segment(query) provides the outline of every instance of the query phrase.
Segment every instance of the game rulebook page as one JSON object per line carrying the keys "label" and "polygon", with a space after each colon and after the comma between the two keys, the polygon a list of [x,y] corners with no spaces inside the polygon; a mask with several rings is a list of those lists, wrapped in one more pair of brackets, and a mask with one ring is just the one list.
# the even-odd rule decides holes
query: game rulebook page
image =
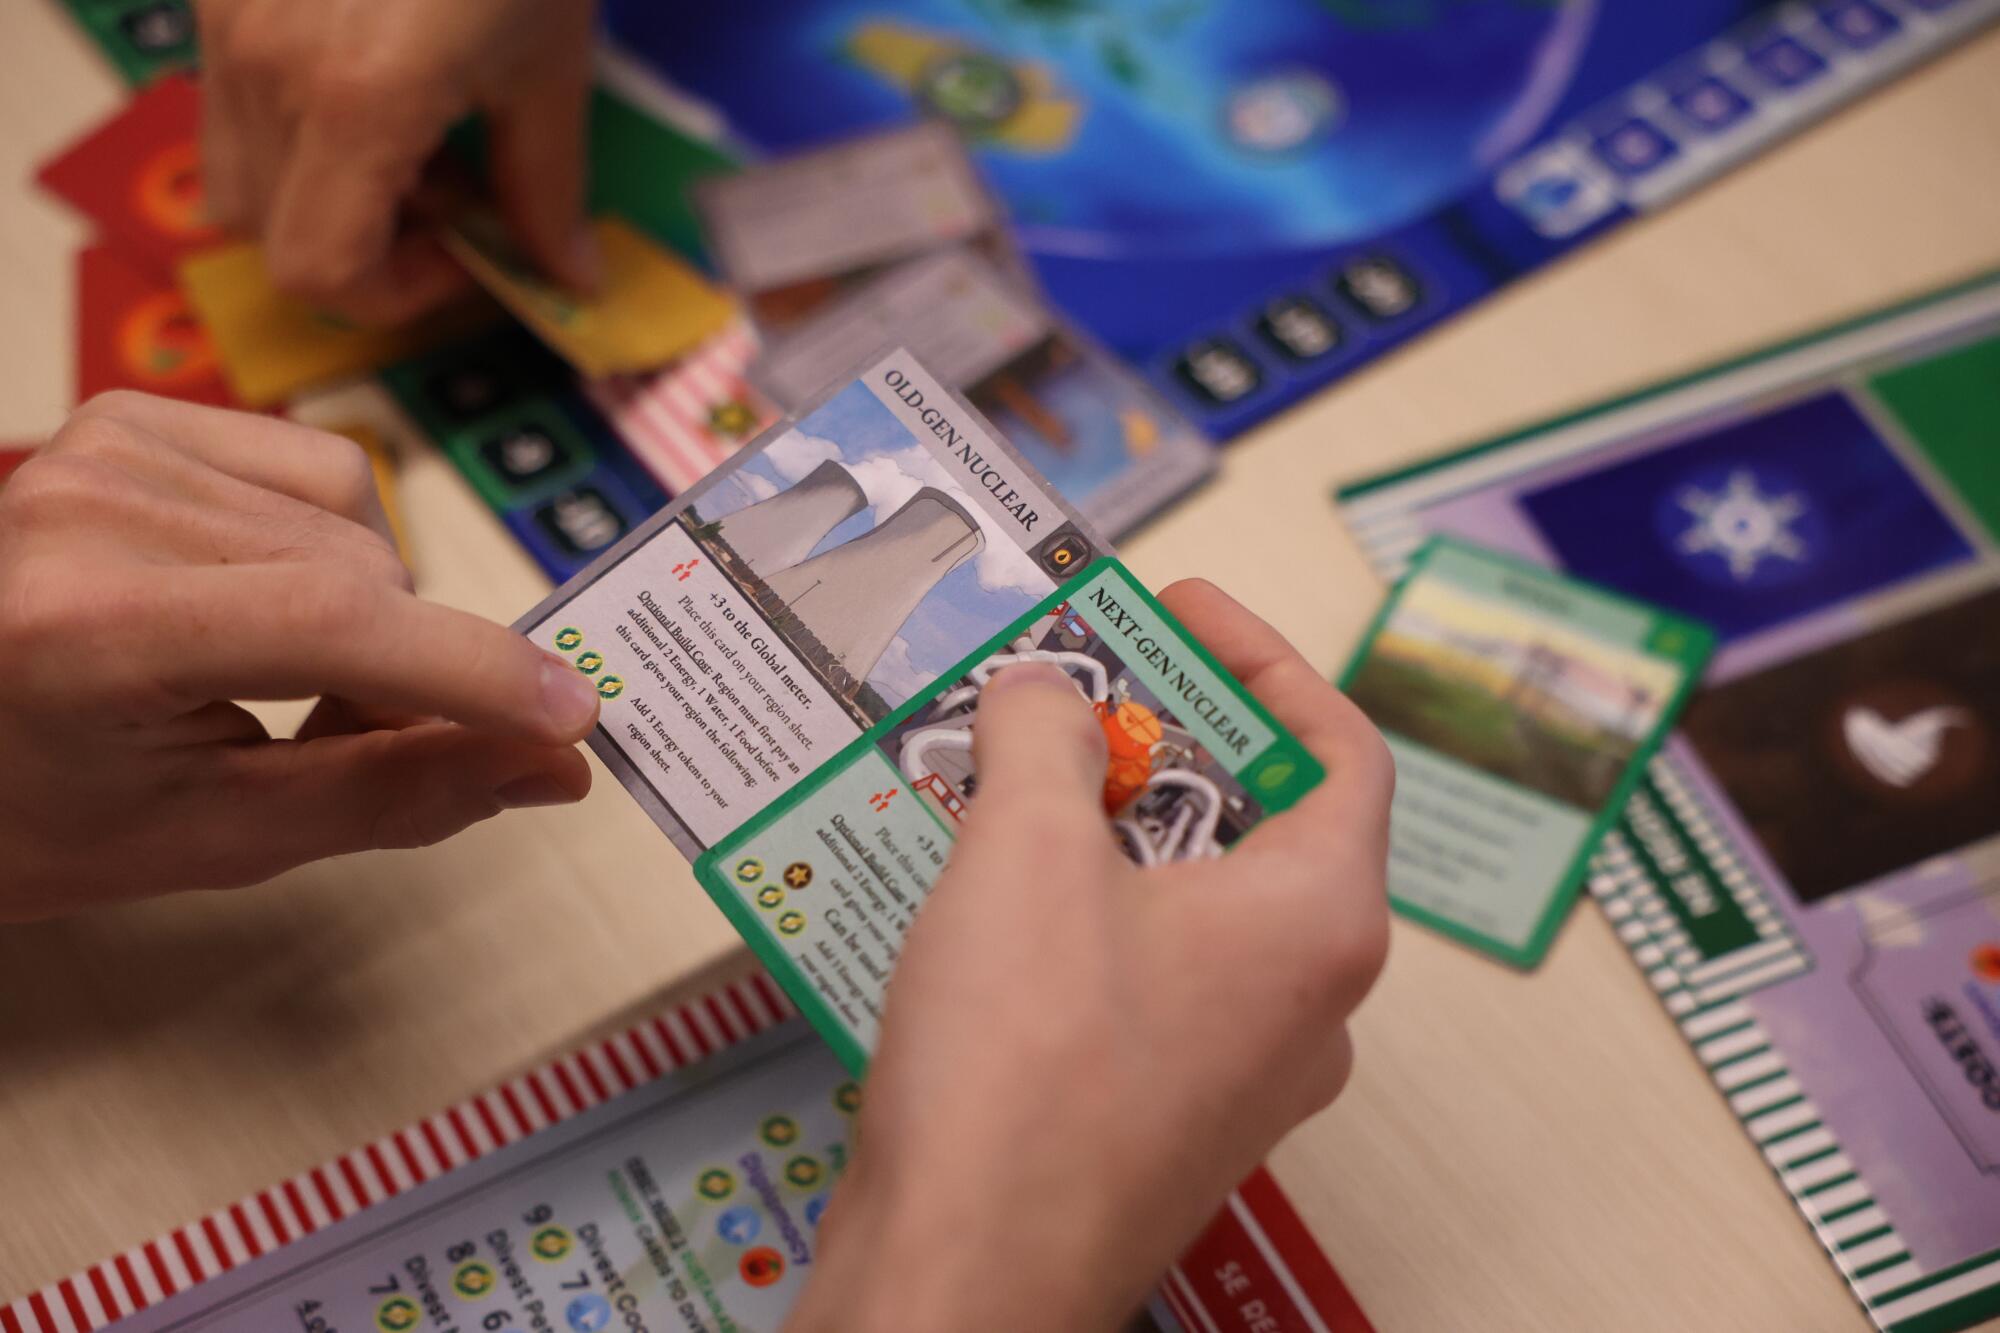
{"label": "game rulebook page", "polygon": [[1715,627],[1720,644],[1675,733],[1650,765],[1595,859],[1589,886],[1718,1086],[1874,1321],[1884,1329],[1945,1333],[2000,1314],[2000,465],[2000,276],[1994,276],[1348,490],[1341,509],[1379,570],[1394,576],[1439,532],[1569,573]]}
{"label": "game rulebook page", "polygon": [[1101,555],[1104,545],[1014,451],[906,351],[886,354],[806,413],[768,432],[607,552],[516,624],[537,644],[562,655],[596,683],[603,715],[590,744],[680,850],[692,859],[794,786]]}

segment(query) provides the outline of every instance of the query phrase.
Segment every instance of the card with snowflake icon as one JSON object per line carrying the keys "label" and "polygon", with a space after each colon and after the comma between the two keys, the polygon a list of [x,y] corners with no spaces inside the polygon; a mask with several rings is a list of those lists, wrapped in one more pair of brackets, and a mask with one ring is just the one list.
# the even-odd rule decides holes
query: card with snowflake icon
{"label": "card with snowflake icon", "polygon": [[1520,496],[1519,503],[1568,571],[1705,621],[1731,640],[1974,556],[1970,544],[1843,390],[1832,390],[1746,420],[1739,420]]}

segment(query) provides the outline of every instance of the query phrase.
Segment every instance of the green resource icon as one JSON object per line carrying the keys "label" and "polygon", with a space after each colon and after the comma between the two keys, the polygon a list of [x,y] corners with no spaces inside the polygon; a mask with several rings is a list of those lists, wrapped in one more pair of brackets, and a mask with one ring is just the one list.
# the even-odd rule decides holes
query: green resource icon
{"label": "green resource icon", "polygon": [[559,650],[567,653],[575,650],[583,644],[583,631],[575,627],[566,626],[558,630],[554,638],[555,645]]}
{"label": "green resource icon", "polygon": [[724,1168],[710,1168],[701,1173],[697,1180],[697,1190],[705,1198],[718,1201],[728,1199],[734,1193],[735,1183],[733,1175]]}
{"label": "green resource icon", "polygon": [[753,883],[762,877],[764,870],[763,862],[755,857],[746,857],[738,862],[733,870],[738,882],[745,884]]}
{"label": "green resource icon", "polygon": [[759,1133],[764,1142],[773,1147],[783,1147],[791,1145],[798,1139],[800,1131],[796,1122],[788,1116],[781,1114],[775,1114],[768,1117],[761,1123]]}
{"label": "green resource icon", "polygon": [[756,896],[756,900],[761,907],[767,910],[775,909],[785,902],[785,892],[776,885],[767,885],[759,890]]}
{"label": "green resource icon", "polygon": [[1292,761],[1280,758],[1267,763],[1254,775],[1251,785],[1261,791],[1276,791],[1292,779],[1296,771],[1296,766]]}
{"label": "green resource icon", "polygon": [[837,1109],[846,1114],[855,1114],[861,1107],[861,1087],[857,1082],[849,1081],[839,1086],[833,1094],[833,1102]]}
{"label": "green resource icon", "polygon": [[607,675],[598,682],[597,691],[601,698],[608,700],[616,699],[624,691],[624,683],[621,677],[614,675]]}
{"label": "green resource icon", "polygon": [[573,1239],[566,1229],[557,1225],[548,1225],[534,1232],[530,1242],[531,1251],[537,1259],[546,1262],[556,1262],[567,1256],[573,1247]]}
{"label": "green resource icon", "polygon": [[824,1175],[824,1168],[816,1158],[808,1155],[800,1155],[792,1158],[785,1164],[784,1175],[788,1182],[801,1189],[810,1189],[816,1187],[821,1181]]}
{"label": "green resource icon", "polygon": [[453,1277],[453,1289],[464,1299],[478,1299],[490,1294],[496,1282],[495,1272],[491,1266],[480,1260],[470,1260],[460,1265],[455,1271]]}
{"label": "green resource icon", "polygon": [[796,910],[788,910],[777,917],[777,927],[782,934],[790,936],[800,933],[806,927],[806,918],[804,914]]}
{"label": "green resource icon", "polygon": [[412,1298],[398,1295],[385,1300],[378,1308],[375,1315],[376,1326],[383,1333],[407,1333],[418,1326],[421,1319],[421,1309]]}
{"label": "green resource icon", "polygon": [[576,667],[586,675],[594,674],[604,665],[604,659],[601,653],[594,650],[585,650],[577,655],[574,660]]}

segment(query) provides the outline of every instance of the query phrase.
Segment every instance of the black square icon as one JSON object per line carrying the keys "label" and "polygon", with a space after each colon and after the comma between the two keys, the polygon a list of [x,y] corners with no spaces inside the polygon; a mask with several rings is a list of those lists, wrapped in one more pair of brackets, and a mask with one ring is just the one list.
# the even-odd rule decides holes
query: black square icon
{"label": "black square icon", "polygon": [[1238,345],[1220,337],[1201,340],[1187,347],[1175,368],[1175,374],[1188,388],[1205,401],[1218,406],[1235,402],[1255,391],[1262,383],[1262,372]]}
{"label": "black square icon", "polygon": [[1378,323],[1409,314],[1422,302],[1424,290],[1415,275],[1394,260],[1382,255],[1373,255],[1348,261],[1340,267],[1334,279],[1334,288],[1351,306]]}
{"label": "black square icon", "polygon": [[1257,328],[1273,349],[1294,362],[1305,362],[1315,360],[1338,349],[1344,341],[1344,333],[1338,322],[1319,304],[1304,296],[1285,296],[1267,303],[1257,322]]}
{"label": "black square icon", "polygon": [[510,428],[483,441],[478,447],[480,457],[494,473],[510,486],[524,487],[546,477],[561,467],[566,460],[564,452],[551,433],[539,426],[530,423]]}
{"label": "black square icon", "polygon": [[537,525],[562,553],[570,557],[584,557],[608,547],[624,534],[628,524],[600,490],[585,486],[558,496],[535,511],[534,518]]}
{"label": "black square icon", "polygon": [[118,21],[120,31],[136,50],[148,54],[160,54],[188,46],[194,39],[194,22],[192,12],[184,0],[162,0],[162,2],[141,7],[121,15]]}
{"label": "black square icon", "polygon": [[430,376],[425,386],[427,395],[445,414],[460,422],[468,422],[487,415],[507,402],[511,396],[507,377],[499,365],[476,360],[445,367]]}
{"label": "black square icon", "polygon": [[1035,559],[1044,570],[1060,584],[1087,566],[1095,555],[1092,545],[1072,526],[1066,526],[1044,541],[1035,551]]}

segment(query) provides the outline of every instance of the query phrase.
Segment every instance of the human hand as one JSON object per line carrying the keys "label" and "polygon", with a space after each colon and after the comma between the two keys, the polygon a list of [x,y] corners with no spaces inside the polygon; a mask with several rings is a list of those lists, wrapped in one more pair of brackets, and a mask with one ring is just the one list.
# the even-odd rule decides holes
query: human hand
{"label": "human hand", "polygon": [[866,1086],[856,1153],[830,1214],[825,1247],[791,1328],[1109,1329],[1126,1316],[1227,1193],[1290,1127],[1333,1100],[1352,1062],[1346,1022],[1384,964],[1388,929],[1384,881],[1393,763],[1371,724],[1272,629],[1206,582],[1182,582],[1160,598],[1327,768],[1327,779],[1291,809],[1263,821],[1222,858],[1140,870],[1123,855],[1099,804],[1107,756],[1102,731],[1070,680],[1054,667],[1018,666],[999,673],[983,692],[973,738],[980,787],[944,875],[918,915],[889,990],[884,1025]]}
{"label": "human hand", "polygon": [[488,117],[491,180],[499,209],[525,253],[561,282],[586,291],[596,283],[598,258],[582,216],[586,119],[591,73],[593,0],[196,0],[204,68],[202,145],[208,206],[217,223],[260,239],[276,285],[321,307],[373,325],[403,322],[463,294],[471,281],[427,231],[406,227],[405,210],[451,125],[475,109]]}
{"label": "human hand", "polygon": [[[573,744],[594,726],[598,700],[585,677],[502,626],[418,599],[390,541],[365,454],[348,440],[286,423],[118,391],[91,400],[0,488],[0,820],[0,921],[52,915],[100,902],[180,890],[248,885],[307,861],[352,850],[432,844],[506,807],[576,801],[590,789],[590,768]],[[274,740],[235,700],[322,699],[296,740]]]}

